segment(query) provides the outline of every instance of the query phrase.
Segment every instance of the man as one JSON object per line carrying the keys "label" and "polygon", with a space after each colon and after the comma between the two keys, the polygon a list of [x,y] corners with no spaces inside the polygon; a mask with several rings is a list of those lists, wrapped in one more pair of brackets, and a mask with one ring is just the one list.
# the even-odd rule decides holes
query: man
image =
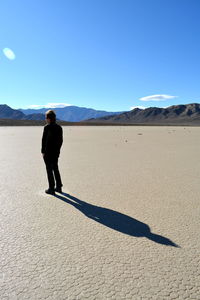
{"label": "man", "polygon": [[[62,184],[60,175],[58,167],[58,158],[60,153],[60,149],[62,145],[63,141],[63,136],[62,127],[56,123],[56,115],[54,111],[50,110],[46,112],[46,120],[47,124],[44,127],[44,129],[42,139],[42,147],[41,151],[46,165],[47,176],[48,178],[49,188],[44,191],[48,194],[55,195],[55,191],[59,193],[62,193]],[[55,186],[55,180],[56,182],[56,189]],[[54,177],[55,175],[55,179],[54,181]]]}

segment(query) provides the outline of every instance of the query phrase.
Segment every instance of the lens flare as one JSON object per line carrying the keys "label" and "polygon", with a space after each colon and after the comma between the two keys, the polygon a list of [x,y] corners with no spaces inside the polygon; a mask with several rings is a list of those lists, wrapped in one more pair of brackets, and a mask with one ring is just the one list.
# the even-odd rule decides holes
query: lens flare
{"label": "lens flare", "polygon": [[14,60],[16,57],[14,52],[9,48],[4,48],[3,51],[4,55],[10,60]]}

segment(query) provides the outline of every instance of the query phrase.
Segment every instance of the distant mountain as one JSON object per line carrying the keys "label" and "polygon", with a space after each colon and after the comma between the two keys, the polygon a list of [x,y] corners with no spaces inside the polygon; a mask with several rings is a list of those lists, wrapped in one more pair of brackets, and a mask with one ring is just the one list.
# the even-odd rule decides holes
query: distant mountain
{"label": "distant mountain", "polygon": [[17,119],[21,119],[25,116],[21,111],[10,108],[8,105],[4,104],[2,105],[0,105],[0,118]]}
{"label": "distant mountain", "polygon": [[[136,108],[130,111],[121,113],[117,112],[113,113],[104,111],[98,111],[91,109],[72,106],[61,108],[56,108],[54,109],[57,115],[58,119],[65,121],[66,119],[70,119],[72,123],[73,122],[82,125],[92,125],[114,124],[112,125],[123,124],[125,125],[130,124],[169,125],[200,125],[200,104],[196,103],[193,103],[185,105],[175,105],[165,108],[151,107],[143,110],[138,108]],[[18,110],[10,108],[8,105],[4,104],[5,105],[0,105],[0,119],[4,119],[33,121],[33,123],[38,120],[45,122],[45,116],[43,113],[49,109],[31,110],[26,110],[26,115],[23,110]],[[90,115],[95,116],[101,115],[101,113],[105,116],[98,118],[93,117],[85,120],[86,116]],[[81,120],[80,124],[78,122]]]}
{"label": "distant mountain", "polygon": [[100,123],[108,123],[139,124],[167,124],[189,124],[187,125],[196,124],[200,124],[200,104],[196,103],[192,103],[185,105],[175,105],[165,108],[152,107],[144,109],[136,108],[128,112],[123,113],[118,115],[107,116],[99,118],[87,120],[87,122]]}
{"label": "distant mountain", "polygon": [[22,119],[27,120],[43,120],[44,121],[45,119],[45,115],[40,113],[35,113],[31,114],[25,115],[26,116]]}
{"label": "distant mountain", "polygon": [[[121,112],[110,112],[98,110],[93,109],[89,108],[74,106],[65,106],[67,107],[59,108],[54,108],[52,109],[54,110],[56,114],[58,119],[66,121],[74,122],[78,122],[84,120],[86,120],[92,118],[97,118],[110,115],[117,115],[123,113]],[[29,114],[40,113],[45,114],[46,111],[53,108],[51,108],[43,108],[39,109],[17,109],[27,115]]]}
{"label": "distant mountain", "polygon": [[1,104],[3,105],[0,105],[0,119],[6,119],[23,120],[45,120],[45,115],[40,113],[34,114],[30,114],[26,115],[22,112],[18,110],[14,109],[5,104]]}

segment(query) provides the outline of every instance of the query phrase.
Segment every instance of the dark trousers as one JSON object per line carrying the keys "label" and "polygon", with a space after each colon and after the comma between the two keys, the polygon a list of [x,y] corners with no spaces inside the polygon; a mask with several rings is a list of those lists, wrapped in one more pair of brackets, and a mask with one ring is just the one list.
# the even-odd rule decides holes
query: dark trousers
{"label": "dark trousers", "polygon": [[[46,165],[46,168],[49,185],[49,188],[53,190],[55,187],[55,182],[56,180],[56,187],[58,188],[62,187],[62,184],[60,174],[58,167],[58,157],[49,157],[45,155],[44,157],[44,161]],[[55,179],[54,178],[55,176]]]}

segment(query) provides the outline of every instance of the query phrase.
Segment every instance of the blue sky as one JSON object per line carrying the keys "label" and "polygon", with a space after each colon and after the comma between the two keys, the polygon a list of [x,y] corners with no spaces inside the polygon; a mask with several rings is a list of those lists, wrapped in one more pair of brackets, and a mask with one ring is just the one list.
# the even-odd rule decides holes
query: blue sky
{"label": "blue sky", "polygon": [[154,106],[164,107],[177,104],[200,102],[200,0],[194,0],[31,0],[0,0],[0,104],[5,103],[14,108],[40,107],[53,103],[58,106],[62,103],[112,111],[130,110],[131,107],[141,106],[145,107]]}

